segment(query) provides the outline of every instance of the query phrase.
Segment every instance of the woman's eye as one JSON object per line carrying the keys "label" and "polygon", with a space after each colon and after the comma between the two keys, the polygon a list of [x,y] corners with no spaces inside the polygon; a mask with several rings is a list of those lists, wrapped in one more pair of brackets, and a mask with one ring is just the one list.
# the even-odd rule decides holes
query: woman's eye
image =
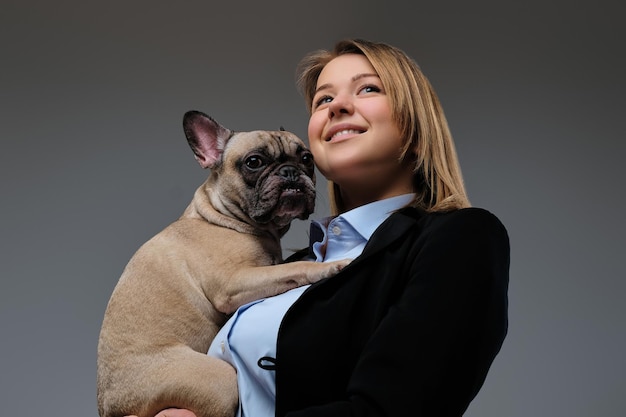
{"label": "woman's eye", "polygon": [[375,92],[381,92],[381,88],[375,85],[369,85],[362,87],[360,90],[360,92],[368,93]]}
{"label": "woman's eye", "polygon": [[247,167],[254,170],[254,169],[258,169],[265,165],[263,161],[260,157],[256,156],[251,156],[247,158],[246,157],[245,163],[246,167]]}
{"label": "woman's eye", "polygon": [[332,97],[328,96],[324,96],[322,97],[321,97],[314,102],[316,108],[324,104],[328,103],[332,101]]}

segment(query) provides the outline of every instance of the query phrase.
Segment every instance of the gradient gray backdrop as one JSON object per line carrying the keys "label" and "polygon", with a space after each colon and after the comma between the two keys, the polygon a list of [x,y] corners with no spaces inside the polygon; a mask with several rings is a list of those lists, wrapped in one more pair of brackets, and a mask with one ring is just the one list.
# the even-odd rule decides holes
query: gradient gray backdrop
{"label": "gradient gray backdrop", "polygon": [[[440,95],[454,134],[472,203],[495,212],[509,229],[512,246],[510,298],[510,333],[484,387],[466,415],[472,417],[623,416],[626,409],[625,251],[624,202],[625,111],[624,14],[618,1],[384,1],[228,1],[218,2],[61,1],[51,2],[2,1],[0,12],[0,179],[1,205],[0,228],[0,414],[8,416],[96,416],[95,373],[97,336],[107,300],[125,264],[139,245],[179,216],[206,174],[196,163],[183,137],[181,115],[190,108],[204,111],[235,130],[288,128],[306,139],[307,112],[294,86],[294,66],[308,50],[330,47],[335,40],[349,36],[389,42],[404,49],[419,62]],[[306,222],[297,222],[285,240],[285,248],[305,245]],[[315,216],[328,214],[324,186]]]}

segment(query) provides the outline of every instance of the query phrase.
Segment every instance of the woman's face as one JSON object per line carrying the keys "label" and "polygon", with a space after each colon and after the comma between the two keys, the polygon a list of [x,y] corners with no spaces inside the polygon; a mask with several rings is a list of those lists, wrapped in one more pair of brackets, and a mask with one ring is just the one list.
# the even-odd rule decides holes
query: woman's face
{"label": "woman's face", "polygon": [[354,206],[396,195],[412,192],[412,165],[399,162],[403,141],[398,127],[392,116],[390,101],[383,88],[381,80],[365,56],[356,54],[346,54],[333,59],[322,70],[317,82],[308,129],[309,142],[317,167],[326,178],[333,181],[340,186],[344,202],[346,197],[358,200],[348,204]]}

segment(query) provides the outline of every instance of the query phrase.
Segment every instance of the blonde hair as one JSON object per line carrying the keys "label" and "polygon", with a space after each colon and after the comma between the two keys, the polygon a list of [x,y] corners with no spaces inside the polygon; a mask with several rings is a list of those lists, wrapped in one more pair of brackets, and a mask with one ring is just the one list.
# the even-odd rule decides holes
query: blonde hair
{"label": "blonde hair", "polygon": [[[430,211],[448,211],[470,206],[453,140],[439,99],[430,83],[414,60],[399,49],[388,44],[357,39],[349,39],[338,42],[332,51],[320,50],[309,53],[300,61],[297,71],[297,84],[305,99],[310,115],[318,78],[322,70],[332,59],[345,54],[361,54],[367,58],[379,76],[390,101],[393,116],[405,140],[400,159],[415,158],[414,177],[414,187],[417,195],[410,205]],[[329,181],[332,214],[338,214],[345,210],[338,185]]]}

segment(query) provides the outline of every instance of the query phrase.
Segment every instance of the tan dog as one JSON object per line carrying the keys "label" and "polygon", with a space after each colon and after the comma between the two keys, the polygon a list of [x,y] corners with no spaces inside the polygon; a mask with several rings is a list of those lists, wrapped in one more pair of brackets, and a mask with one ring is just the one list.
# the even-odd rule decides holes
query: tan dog
{"label": "tan dog", "polygon": [[190,409],[200,417],[233,416],[238,400],[235,373],[231,366],[206,354],[212,340],[229,315],[246,302],[274,295],[336,274],[348,261],[329,263],[299,262],[283,264],[280,240],[294,218],[306,219],[314,209],[315,189],[313,157],[302,141],[293,134],[285,131],[231,132],[203,113],[193,111],[185,114],[183,125],[189,143],[202,167],[211,169],[210,176],[196,192],[191,203],[180,218],[143,245],[130,260],[113,292],[104,316],[98,348],[98,406],[100,417],[113,417],[133,414],[142,417],[152,417],[163,408],[174,407]]}

